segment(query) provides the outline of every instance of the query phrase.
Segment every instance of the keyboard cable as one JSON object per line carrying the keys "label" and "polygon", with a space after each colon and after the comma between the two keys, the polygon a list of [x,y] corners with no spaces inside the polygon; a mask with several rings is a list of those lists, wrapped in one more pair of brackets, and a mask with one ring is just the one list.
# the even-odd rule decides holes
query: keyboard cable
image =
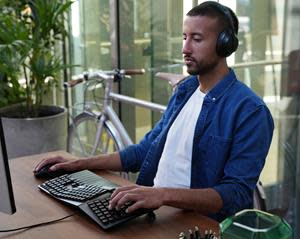
{"label": "keyboard cable", "polygon": [[30,229],[41,226],[44,226],[50,224],[56,223],[66,219],[74,216],[78,214],[78,210],[77,212],[71,214],[63,217],[61,218],[56,219],[49,221],[44,222],[30,225],[17,228],[11,229],[3,229],[5,230],[0,229],[0,233],[9,232],[17,231],[21,230]]}

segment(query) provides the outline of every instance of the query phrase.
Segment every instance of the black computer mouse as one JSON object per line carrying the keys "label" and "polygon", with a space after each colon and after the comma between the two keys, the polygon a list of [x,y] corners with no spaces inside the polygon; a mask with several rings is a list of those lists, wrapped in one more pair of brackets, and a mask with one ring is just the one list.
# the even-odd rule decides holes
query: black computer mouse
{"label": "black computer mouse", "polygon": [[61,176],[62,175],[67,174],[68,172],[64,170],[58,169],[60,170],[53,171],[49,171],[49,168],[54,164],[48,164],[44,166],[39,170],[34,173],[35,177],[40,178],[49,179]]}

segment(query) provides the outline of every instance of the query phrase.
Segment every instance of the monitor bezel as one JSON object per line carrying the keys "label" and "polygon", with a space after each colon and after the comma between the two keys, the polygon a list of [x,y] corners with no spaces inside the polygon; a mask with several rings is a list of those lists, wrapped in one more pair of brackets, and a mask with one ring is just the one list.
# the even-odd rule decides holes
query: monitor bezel
{"label": "monitor bezel", "polygon": [[5,187],[8,193],[8,199],[9,203],[1,208],[0,206],[0,212],[11,214],[15,213],[16,212],[16,208],[15,203],[13,191],[11,176],[9,167],[8,158],[5,140],[3,128],[2,118],[0,116],[0,144],[2,156],[4,171],[5,175],[4,176],[6,180],[6,182],[1,182],[6,184],[6,186]]}

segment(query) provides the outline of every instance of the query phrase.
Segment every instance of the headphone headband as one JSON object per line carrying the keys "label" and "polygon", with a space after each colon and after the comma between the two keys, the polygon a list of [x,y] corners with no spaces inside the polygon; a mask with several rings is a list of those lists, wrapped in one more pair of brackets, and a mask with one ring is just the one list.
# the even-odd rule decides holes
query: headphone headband
{"label": "headphone headband", "polygon": [[217,42],[216,50],[218,55],[222,57],[226,57],[230,55],[236,50],[238,46],[238,42],[237,33],[238,29],[235,28],[234,20],[232,15],[230,11],[227,7],[222,5],[217,2],[212,2],[211,0],[211,6],[215,7],[215,9],[221,13],[228,21],[229,25],[229,27],[227,27],[220,32],[218,37]]}
{"label": "headphone headband", "polygon": [[230,29],[236,34],[237,34],[237,29],[235,27],[233,17],[228,8],[225,6],[217,2],[211,2],[213,6],[215,6],[217,10],[221,13],[227,18],[229,25]]}

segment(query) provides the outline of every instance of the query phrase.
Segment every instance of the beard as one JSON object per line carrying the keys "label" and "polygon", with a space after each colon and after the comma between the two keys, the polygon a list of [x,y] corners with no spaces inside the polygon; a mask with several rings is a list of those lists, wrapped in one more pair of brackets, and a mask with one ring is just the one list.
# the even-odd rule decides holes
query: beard
{"label": "beard", "polygon": [[187,68],[187,72],[191,75],[205,75],[209,73],[215,69],[219,63],[220,62],[216,59],[210,62],[204,63],[193,61],[192,64],[186,64]]}

